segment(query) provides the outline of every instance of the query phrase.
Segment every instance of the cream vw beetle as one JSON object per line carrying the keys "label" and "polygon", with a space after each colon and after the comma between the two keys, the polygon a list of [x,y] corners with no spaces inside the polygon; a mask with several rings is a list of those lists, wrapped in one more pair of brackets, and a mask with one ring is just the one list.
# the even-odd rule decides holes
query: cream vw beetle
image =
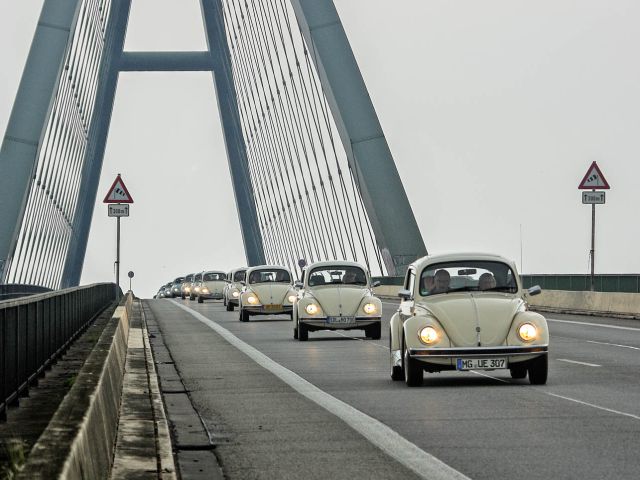
{"label": "cream vw beetle", "polygon": [[228,273],[227,276],[228,283],[224,291],[224,302],[227,311],[233,311],[235,306],[239,306],[239,299],[243,286],[241,282],[245,281],[247,269],[243,267],[235,269]]}
{"label": "cream vw beetle", "polygon": [[245,322],[249,321],[250,315],[292,314],[292,306],[298,293],[293,289],[291,272],[285,267],[265,265],[247,269],[243,290],[240,295],[239,314],[240,321]]}
{"label": "cream vw beetle", "polygon": [[296,285],[299,289],[298,300],[294,308],[294,337],[302,341],[307,341],[309,331],[332,329],[364,329],[366,336],[376,340],[381,338],[381,301],[372,294],[369,274],[365,268],[357,263],[338,261],[317,262],[305,268],[303,282]]}
{"label": "cream vw beetle", "polygon": [[223,291],[227,284],[226,273],[222,271],[208,271],[202,273],[202,280],[197,297],[198,303],[202,303],[206,299],[210,299],[221,300],[223,297]]}
{"label": "cream vw beetle", "polygon": [[523,378],[528,375],[531,384],[545,384],[547,379],[549,334],[546,320],[542,315],[529,311],[525,296],[541,293],[538,285],[524,291],[514,263],[500,256],[485,254],[457,254],[423,257],[409,266],[405,278],[404,289],[398,293],[402,300],[390,323],[390,358],[391,376],[394,381],[404,379],[408,386],[421,385],[424,372],[509,369],[512,378]]}

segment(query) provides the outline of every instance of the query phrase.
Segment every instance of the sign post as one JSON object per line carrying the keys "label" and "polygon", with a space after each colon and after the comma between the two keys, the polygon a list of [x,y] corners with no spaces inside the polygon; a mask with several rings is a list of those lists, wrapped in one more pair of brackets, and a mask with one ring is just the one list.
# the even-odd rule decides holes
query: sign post
{"label": "sign post", "polygon": [[129,271],[128,274],[130,284],[129,287],[129,291],[132,292],[132,278],[134,277],[134,273],[133,271]]}
{"label": "sign post", "polygon": [[591,204],[592,210],[591,244],[590,255],[590,290],[595,291],[594,278],[595,252],[595,208],[596,204],[605,204],[605,191],[596,191],[596,189],[609,190],[610,186],[594,160],[577,188],[583,190],[591,190],[591,192],[582,192],[582,204]]}
{"label": "sign post", "polygon": [[118,174],[110,189],[102,202],[108,204],[108,216],[117,218],[116,251],[115,271],[116,279],[116,296],[119,300],[120,253],[120,218],[124,216],[129,216],[129,204],[134,203],[132,198],[127,189],[122,179],[120,174]]}

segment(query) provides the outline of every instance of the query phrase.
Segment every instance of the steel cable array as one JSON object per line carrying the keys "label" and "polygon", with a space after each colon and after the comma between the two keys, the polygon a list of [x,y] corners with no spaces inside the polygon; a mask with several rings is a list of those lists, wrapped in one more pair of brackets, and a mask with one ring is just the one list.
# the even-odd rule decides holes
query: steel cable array
{"label": "steel cable array", "polygon": [[39,144],[38,157],[26,203],[25,211],[5,283],[35,284],[55,289],[60,287],[66,257],[73,232],[74,217],[78,200],[83,163],[96,96],[107,21],[112,0],[84,0],[79,7],[79,13],[68,44],[66,56],[46,128]]}
{"label": "steel cable array", "polygon": [[224,18],[249,166],[267,262],[286,265],[299,273],[298,260],[303,258],[308,262],[329,259],[355,260],[365,264],[375,274],[386,273],[359,190],[357,177],[352,169],[342,144],[334,140],[339,137],[310,51],[305,42],[288,0],[223,0]]}

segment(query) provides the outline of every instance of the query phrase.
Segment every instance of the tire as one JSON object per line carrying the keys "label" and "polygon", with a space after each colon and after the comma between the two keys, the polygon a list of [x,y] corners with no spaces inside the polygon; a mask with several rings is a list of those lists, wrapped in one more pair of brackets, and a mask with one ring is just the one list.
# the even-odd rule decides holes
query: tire
{"label": "tire", "polygon": [[184,300],[185,299],[185,295],[183,294],[181,294],[181,299]]}
{"label": "tire", "polygon": [[376,323],[376,324],[365,327],[365,335],[370,338],[374,340],[379,340],[381,337],[381,323]]}
{"label": "tire", "polygon": [[194,300],[194,296],[192,295],[190,295],[189,298],[190,301],[193,301]]}
{"label": "tire", "polygon": [[528,370],[529,380],[532,385],[542,385],[546,384],[548,375],[548,355],[543,355],[531,361],[528,366]]}
{"label": "tire", "polygon": [[234,305],[229,302],[227,302],[226,305],[226,311],[234,311]]}
{"label": "tire", "polygon": [[423,381],[423,370],[418,361],[410,357],[409,353],[409,349],[404,345],[405,343],[403,338],[403,349],[404,353],[403,357],[404,359],[403,363],[404,377],[405,382],[407,386],[412,387],[420,386]]}
{"label": "tire", "polygon": [[198,296],[198,300],[197,298],[198,303],[203,303],[203,300],[201,296]]}
{"label": "tire", "polygon": [[249,312],[244,310],[245,309],[240,308],[240,321],[243,322],[249,322]]}
{"label": "tire", "polygon": [[301,341],[307,341],[308,339],[308,328],[305,324],[301,323],[298,323],[298,340]]}
{"label": "tire", "polygon": [[223,304],[226,308],[227,304],[226,293],[223,297]]}
{"label": "tire", "polygon": [[520,365],[516,364],[516,365],[509,368],[511,376],[511,378],[516,379],[522,379],[526,377],[527,375],[527,367],[523,365]]}
{"label": "tire", "polygon": [[391,329],[389,332],[389,340],[390,362],[390,376],[393,381],[399,381],[404,379],[404,374],[402,366],[395,366],[394,364],[391,345],[392,342],[391,337]]}

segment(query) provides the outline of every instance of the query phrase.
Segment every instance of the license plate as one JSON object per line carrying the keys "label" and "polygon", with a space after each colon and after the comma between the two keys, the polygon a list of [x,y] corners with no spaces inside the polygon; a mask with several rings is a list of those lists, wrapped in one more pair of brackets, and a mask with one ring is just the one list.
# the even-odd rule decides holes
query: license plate
{"label": "license plate", "polygon": [[351,316],[333,317],[327,317],[326,323],[330,324],[347,325],[356,323],[355,322],[355,317]]}
{"label": "license plate", "polygon": [[479,370],[500,369],[504,369],[508,368],[508,364],[506,358],[457,358],[457,370]]}
{"label": "license plate", "polygon": [[273,304],[271,305],[265,305],[265,311],[269,312],[278,311],[278,312],[282,310],[283,308],[281,304]]}

